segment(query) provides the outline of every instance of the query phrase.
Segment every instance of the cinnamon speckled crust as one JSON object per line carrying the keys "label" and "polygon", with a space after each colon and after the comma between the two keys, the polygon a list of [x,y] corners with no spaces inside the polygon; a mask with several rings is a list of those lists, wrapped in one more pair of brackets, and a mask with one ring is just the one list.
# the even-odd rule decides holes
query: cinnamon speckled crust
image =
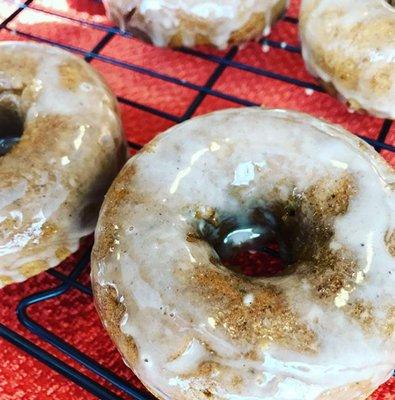
{"label": "cinnamon speckled crust", "polygon": [[388,252],[394,257],[395,257],[395,230],[391,231],[386,232],[385,241],[387,248]]}
{"label": "cinnamon speckled crust", "polygon": [[[292,392],[292,399],[319,400],[335,399],[362,400],[389,376],[394,368],[393,353],[395,348],[394,275],[395,259],[387,250],[386,238],[395,226],[394,172],[374,150],[343,129],[295,112],[251,108],[223,111],[197,118],[175,127],[152,141],[148,151],[143,151],[128,162],[109,190],[100,215],[92,258],[92,280],[97,307],[104,324],[129,365],[153,394],[164,400],[214,400],[236,399],[284,400]],[[257,206],[270,207],[282,222],[281,229],[290,236],[296,261],[291,275],[273,278],[248,278],[225,268],[215,252],[196,230],[197,217],[216,223],[217,211],[235,213]]]}
{"label": "cinnamon speckled crust", "polygon": [[62,50],[40,44],[16,42],[1,42],[0,47],[0,106],[16,110],[23,124],[23,133],[20,141],[10,151],[0,158],[0,287],[13,282],[18,282],[56,265],[78,248],[80,238],[93,231],[97,216],[104,194],[127,158],[116,101],[98,74],[83,60]]}
{"label": "cinnamon speckled crust", "polygon": [[[105,287],[94,282],[93,281],[92,286],[96,308],[100,316],[102,322],[110,337],[117,347],[126,365],[132,368],[137,361],[139,354],[135,343],[132,337],[123,333],[121,329],[122,318],[125,312],[125,308],[120,301],[115,289],[109,286]],[[189,395],[177,397],[177,400],[181,400],[200,399],[205,400],[209,398],[214,399],[210,396],[212,395],[206,396],[207,392],[199,393],[194,393],[195,397],[191,397]],[[146,388],[160,400],[168,399],[154,388],[149,386]],[[138,371],[134,370],[134,373],[138,376]]]}
{"label": "cinnamon speckled crust", "polygon": [[95,283],[94,282],[92,288],[95,295],[95,304],[105,327],[113,341],[115,342],[125,361],[125,363],[132,365],[136,361],[138,356],[137,349],[132,337],[123,334],[120,329],[121,320],[125,312],[125,308],[119,301],[115,289],[108,287],[103,287]]}
{"label": "cinnamon speckled crust", "polygon": [[359,1],[357,6],[354,0],[302,0],[300,23],[303,55],[308,69],[323,82],[326,89],[348,103],[349,107],[355,110],[363,110],[380,117],[395,119],[395,7],[390,5],[387,0],[365,0]]}
{"label": "cinnamon speckled crust", "polygon": [[260,38],[281,15],[287,5],[287,0],[254,0],[247,2],[238,0],[212,1],[203,2],[194,0],[189,0],[178,2],[157,0],[153,1],[139,0],[106,0],[105,4],[109,15],[122,29],[129,30],[144,40],[150,41],[157,45],[174,47],[202,45],[212,45],[222,48],[243,43],[250,40]]}

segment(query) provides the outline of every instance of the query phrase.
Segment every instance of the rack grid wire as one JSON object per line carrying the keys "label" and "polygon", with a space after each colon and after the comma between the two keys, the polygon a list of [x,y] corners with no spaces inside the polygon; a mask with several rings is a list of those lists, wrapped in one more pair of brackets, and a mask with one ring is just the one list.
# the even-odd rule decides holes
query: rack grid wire
{"label": "rack grid wire", "polygon": [[[17,4],[10,14],[4,18],[0,24],[0,29],[23,39],[47,43],[70,51],[84,57],[87,62],[98,61],[158,80],[191,90],[195,93],[182,115],[177,115],[121,95],[117,96],[119,103],[153,115],[167,121],[171,124],[182,122],[192,117],[208,96],[214,97],[237,106],[259,106],[260,104],[247,98],[228,93],[215,87],[219,80],[229,68],[250,73],[257,76],[305,89],[306,93],[313,92],[324,92],[322,88],[312,81],[308,81],[237,60],[239,49],[234,46],[224,53],[198,49],[183,48],[172,50],[213,64],[213,68],[206,81],[202,84],[183,79],[153,68],[131,63],[103,53],[103,51],[115,37],[133,39],[132,35],[107,24],[71,16],[66,13],[36,5],[34,0],[28,0]],[[29,295],[21,300],[17,307],[17,316],[21,324],[32,333],[111,385],[117,393],[73,366],[40,347],[19,333],[0,323],[0,336],[72,381],[100,399],[113,400],[126,398],[140,400],[152,400],[151,396],[141,389],[136,387],[76,348],[29,316],[29,307],[60,297],[72,290],[78,290],[82,295],[92,297],[92,292],[89,284],[81,283],[81,275],[89,269],[90,246],[84,246],[89,248],[83,251],[70,272],[66,273],[53,269],[47,272],[59,282],[55,287]],[[27,11],[62,19],[102,34],[90,51],[61,41],[49,39],[38,34],[14,28],[12,24],[21,14]],[[392,160],[395,153],[395,145],[387,141],[392,125],[391,120],[382,120],[375,137],[356,133],[379,152],[386,151]],[[267,51],[272,48],[300,56],[301,50],[299,46],[276,40],[272,40],[270,36],[258,42]],[[286,15],[281,19],[284,23],[298,25],[298,18]],[[139,150],[144,143],[128,140],[132,153]]]}

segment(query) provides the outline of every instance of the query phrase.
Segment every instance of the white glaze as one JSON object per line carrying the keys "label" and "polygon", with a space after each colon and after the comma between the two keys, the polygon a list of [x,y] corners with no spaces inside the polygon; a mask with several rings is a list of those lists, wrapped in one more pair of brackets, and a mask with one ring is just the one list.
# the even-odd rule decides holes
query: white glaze
{"label": "white glaze", "polygon": [[[184,33],[182,38],[184,46],[194,46],[197,34],[209,36],[212,44],[220,48],[225,48],[233,32],[237,31],[245,25],[255,13],[265,13],[266,19],[265,34],[270,28],[272,10],[279,0],[232,0],[218,1],[178,0],[105,0],[105,4],[109,13],[118,25],[124,30],[136,28],[147,34],[155,45],[166,46],[177,32],[182,20],[180,15],[196,21],[204,22],[204,27],[200,24],[191,24],[190,30]],[[125,17],[135,8],[137,8],[136,14],[131,18]]]}
{"label": "white glaze", "polygon": [[[375,37],[376,32],[384,21],[388,21],[392,26],[392,32],[395,32],[395,7],[389,5],[386,0],[362,0],[357,3],[352,0],[303,0],[301,7],[301,35],[303,55],[308,70],[315,76],[334,85],[342,100],[354,100],[365,110],[374,115],[385,118],[395,119],[395,37],[387,34],[383,41],[380,36]],[[338,52],[356,63],[359,76],[357,86],[350,88],[339,76],[335,76],[330,71],[322,69],[314,55],[320,49],[320,56],[330,57],[331,52]],[[380,75],[382,67],[388,67],[390,84],[390,89],[377,93],[372,89],[371,80]],[[364,33],[369,36],[369,43],[366,38],[354,42],[350,36],[350,31],[356,28],[360,31],[362,38]],[[367,30],[367,23],[376,25],[374,30]],[[335,13],[340,12],[340,16]]]}
{"label": "white glaze", "polygon": [[[184,273],[191,274],[199,266],[216,269],[226,275],[230,272],[214,266],[208,260],[215,251],[205,244],[185,241],[197,207],[202,214],[206,206],[235,212],[240,208],[239,201],[229,193],[235,187],[243,187],[242,199],[251,205],[261,193],[266,193],[284,177],[292,177],[300,193],[323,176],[335,178],[347,171],[356,179],[358,188],[345,215],[336,217],[333,245],[343,245],[357,255],[358,269],[364,275],[357,277],[356,289],[345,294],[350,300],[365,298],[373,303],[375,317],[381,324],[385,318],[385,310],[394,304],[394,275],[395,258],[391,257],[384,244],[385,231],[395,229],[395,173],[374,151],[356,137],[338,127],[299,113],[252,108],[218,112],[191,120],[173,128],[153,141],[148,151],[139,154],[128,162],[121,175],[129,177],[127,181],[115,182],[113,189],[131,187],[139,200],[127,199],[111,210],[111,221],[107,221],[116,231],[116,239],[110,252],[101,256],[95,255],[102,244],[104,230],[103,219],[109,207],[114,205],[111,191],[103,207],[97,230],[92,269],[92,282],[115,288],[127,312],[120,330],[132,337],[137,347],[138,359],[130,365],[148,388],[162,399],[206,399],[191,389],[210,390],[216,400],[318,400],[326,391],[357,382],[368,380],[377,387],[389,377],[394,367],[395,335],[385,339],[376,331],[365,334],[360,325],[346,315],[338,299],[331,305],[323,305],[311,294],[309,280],[303,281],[295,275],[279,278],[256,278],[253,282],[269,282],[285,292],[292,308],[318,337],[318,354],[298,353],[272,342],[266,347],[256,346],[231,338],[210,313],[210,300],[198,296],[177,277]],[[221,377],[208,379],[182,375],[197,369],[203,361],[215,361],[224,369]],[[342,392],[347,400],[363,400],[357,388]],[[234,388],[229,382],[234,374],[243,378],[242,384]],[[255,297],[246,292],[243,302],[245,307],[251,307]],[[278,195],[287,197],[292,189],[285,182]],[[245,354],[253,349],[259,354],[257,360],[248,359]]]}
{"label": "white glaze", "polygon": [[[9,282],[18,282],[27,278],[20,270],[25,265],[34,262],[44,264],[40,270],[57,265],[63,259],[56,253],[61,247],[73,253],[78,247],[80,238],[92,232],[95,225],[95,215],[89,215],[85,208],[90,205],[99,206],[107,189],[125,157],[125,153],[120,151],[123,146],[122,131],[114,98],[95,71],[81,59],[64,51],[49,46],[23,42],[1,42],[0,47],[0,64],[5,61],[12,65],[13,57],[26,57],[26,63],[31,62],[31,70],[37,69],[30,82],[24,82],[24,78],[18,70],[13,76],[8,70],[0,71],[0,92],[3,96],[13,89],[23,91],[14,99],[19,105],[25,128],[40,118],[50,116],[64,117],[76,127],[66,129],[62,132],[37,132],[28,139],[23,134],[19,145],[25,148],[24,153],[11,151],[0,159],[0,287]],[[69,61],[76,62],[81,73],[89,77],[90,90],[86,91],[81,85],[73,91],[61,86],[58,66]],[[51,227],[52,231],[46,238],[43,231],[45,227]],[[48,138],[59,133],[55,143]],[[14,220],[13,226],[5,223],[10,220]],[[29,92],[33,93],[33,98],[25,95]]]}

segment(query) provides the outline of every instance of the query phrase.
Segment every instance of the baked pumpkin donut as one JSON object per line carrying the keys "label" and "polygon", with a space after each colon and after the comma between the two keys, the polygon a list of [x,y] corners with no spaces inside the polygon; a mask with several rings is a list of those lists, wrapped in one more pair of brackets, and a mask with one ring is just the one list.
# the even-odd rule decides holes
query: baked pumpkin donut
{"label": "baked pumpkin donut", "polygon": [[[97,307],[105,326],[128,364],[151,392],[160,399],[321,400],[363,400],[390,376],[394,367],[395,335],[395,172],[371,147],[341,128],[296,112],[250,108],[216,112],[178,125],[155,139],[127,163],[108,193],[99,217],[92,260],[92,280]],[[248,248],[255,251],[271,240],[277,242],[280,254],[288,265],[282,275],[269,277],[248,277],[229,263],[233,252]]]}
{"label": "baked pumpkin donut", "polygon": [[331,0],[303,0],[301,6],[300,27],[303,55],[308,70],[322,81],[324,87],[330,92],[349,104],[352,109],[366,111],[376,116],[395,119],[395,3],[387,0],[363,0],[356,3],[352,0],[335,1]]}
{"label": "baked pumpkin donut", "polygon": [[287,5],[287,0],[254,0],[250,1],[236,0],[214,1],[182,0],[155,1],[145,0],[104,0],[109,15],[121,29],[129,31],[146,40],[150,41],[159,46],[179,47],[183,46],[192,47],[196,45],[213,45],[219,48],[224,48],[230,45],[238,44],[261,37],[281,15]]}
{"label": "baked pumpkin donut", "polygon": [[83,60],[64,51],[46,45],[23,42],[1,42],[0,47],[0,139],[2,151],[0,157],[0,287],[13,282],[18,282],[56,265],[78,248],[80,238],[92,232],[96,222],[97,214],[105,193],[126,159],[126,153],[116,101],[98,74]]}

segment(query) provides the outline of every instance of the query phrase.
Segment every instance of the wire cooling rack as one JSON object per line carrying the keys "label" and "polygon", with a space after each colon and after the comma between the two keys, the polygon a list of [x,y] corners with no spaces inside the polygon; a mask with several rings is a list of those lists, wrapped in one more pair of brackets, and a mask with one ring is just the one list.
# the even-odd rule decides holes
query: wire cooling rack
{"label": "wire cooling rack", "polygon": [[[11,13],[0,23],[0,31],[6,31],[23,39],[44,42],[76,53],[84,57],[87,62],[95,60],[161,81],[192,90],[194,94],[184,113],[180,116],[123,96],[117,96],[120,103],[153,115],[174,124],[181,122],[193,116],[208,96],[223,100],[238,106],[255,106],[260,104],[249,99],[215,88],[217,82],[228,68],[247,72],[258,77],[264,77],[276,82],[281,82],[294,87],[304,88],[307,92],[323,92],[322,88],[314,83],[245,62],[235,59],[240,50],[234,46],[225,53],[182,48],[175,51],[212,63],[214,67],[205,83],[200,84],[179,78],[165,72],[121,60],[116,57],[103,54],[104,50],[114,37],[122,37],[132,39],[131,35],[121,31],[115,27],[85,19],[80,19],[57,11],[36,6],[34,0],[29,0],[17,5]],[[63,273],[57,270],[47,271],[59,282],[56,287],[33,294],[21,300],[17,308],[17,315],[21,324],[35,335],[90,371],[90,376],[65,362],[4,325],[0,323],[0,336],[99,398],[109,400],[122,399],[119,395],[92,378],[92,374],[111,384],[122,397],[143,400],[153,399],[149,395],[138,389],[67,342],[30,317],[28,312],[30,307],[61,296],[71,290],[76,290],[85,296],[92,296],[91,287],[80,282],[81,275],[89,266],[90,251],[86,251],[75,265],[70,273]],[[27,10],[66,20],[97,32],[102,32],[99,39],[89,51],[63,42],[46,38],[32,32],[12,28],[12,22]],[[387,142],[387,138],[392,128],[392,121],[384,120],[379,123],[379,128],[375,135],[358,134],[378,151],[384,151],[392,157],[395,152],[395,146]],[[266,51],[271,48],[300,55],[300,47],[273,39],[264,38],[260,43]],[[283,22],[293,25],[298,25],[297,17],[283,16]],[[142,143],[128,141],[132,150],[140,150]]]}

